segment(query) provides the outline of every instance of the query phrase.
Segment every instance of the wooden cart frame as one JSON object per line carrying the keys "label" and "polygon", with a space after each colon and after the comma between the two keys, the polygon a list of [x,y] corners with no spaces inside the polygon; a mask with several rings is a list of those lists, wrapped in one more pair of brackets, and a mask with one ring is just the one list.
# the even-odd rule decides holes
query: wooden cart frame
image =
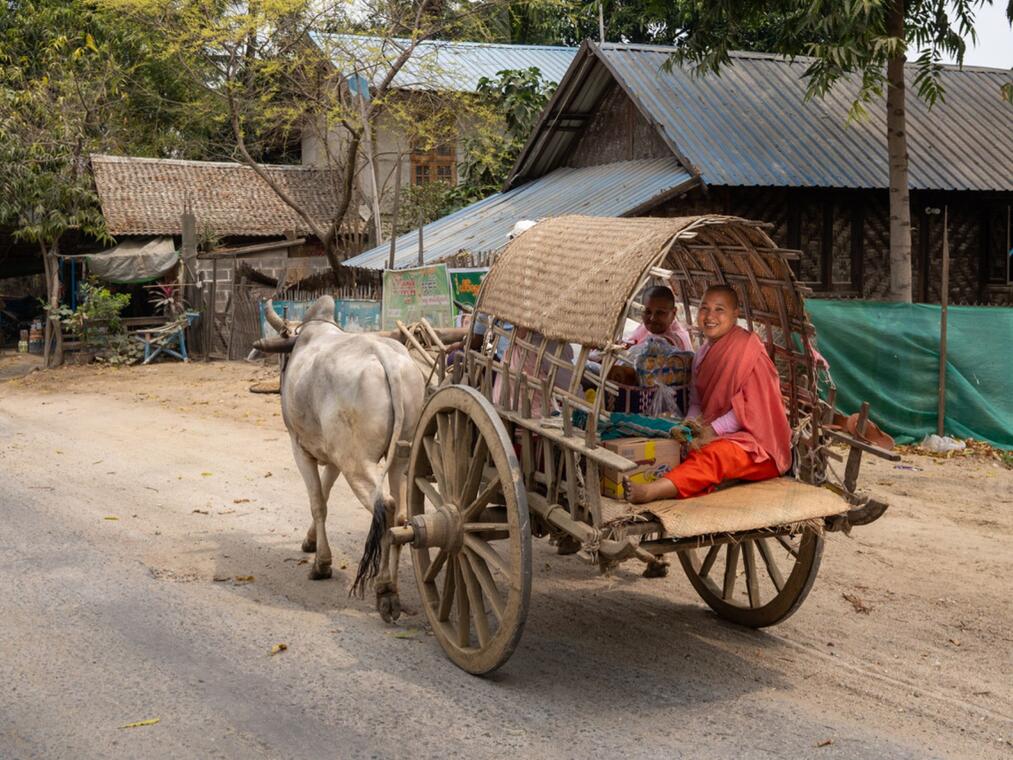
{"label": "wooden cart frame", "polygon": [[[674,552],[697,593],[722,617],[754,628],[778,623],[797,609],[813,584],[820,562],[825,530],[844,530],[879,518],[887,506],[857,492],[861,453],[898,458],[861,438],[868,410],[863,407],[856,437],[832,427],[834,393],[828,374],[819,370],[812,326],[803,307],[806,289],[797,283],[789,262],[799,254],[776,247],[759,223],[722,215],[675,219],[563,217],[544,220],[505,247],[482,285],[466,347],[448,366],[442,350],[433,368],[437,377],[410,446],[406,524],[390,530],[393,543],[409,545],[423,605],[436,637],[451,660],[470,673],[485,674],[501,666],[515,650],[525,624],[531,589],[531,537],[549,537],[563,554],[571,554],[605,571],[628,559],[645,563],[645,575],[665,575],[665,555]],[[620,342],[626,319],[639,317],[638,296],[650,283],[670,285],[688,320],[709,285],[729,284],[739,293],[744,323],[762,339],[780,374],[786,411],[793,433],[794,466],[789,476],[762,484],[741,485],[676,504],[674,509],[707,507],[693,516],[717,515],[717,522],[673,533],[648,511],[637,512],[600,494],[601,469],[631,470],[636,464],[603,447],[598,433],[620,388],[605,378],[627,351]],[[829,448],[833,441],[851,446],[845,457]]]}

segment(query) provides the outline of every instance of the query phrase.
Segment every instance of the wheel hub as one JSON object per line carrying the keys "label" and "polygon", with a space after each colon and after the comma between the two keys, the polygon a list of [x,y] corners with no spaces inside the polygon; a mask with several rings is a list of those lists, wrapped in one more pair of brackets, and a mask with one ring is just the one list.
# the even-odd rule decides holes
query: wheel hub
{"label": "wheel hub", "polygon": [[464,531],[464,521],[458,508],[452,504],[444,504],[433,511],[412,517],[407,524],[413,529],[412,545],[417,548],[439,548],[450,551],[456,551],[460,549],[463,543]]}

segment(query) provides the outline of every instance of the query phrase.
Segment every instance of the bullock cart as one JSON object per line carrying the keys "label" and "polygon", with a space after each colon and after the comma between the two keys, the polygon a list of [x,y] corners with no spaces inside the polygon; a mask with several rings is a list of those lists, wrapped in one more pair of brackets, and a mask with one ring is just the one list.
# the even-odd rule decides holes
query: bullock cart
{"label": "bullock cart", "polygon": [[[646,576],[663,576],[673,553],[699,596],[721,617],[752,628],[773,625],[792,615],[808,594],[819,568],[826,531],[849,530],[878,518],[887,507],[856,489],[862,452],[897,459],[863,438],[868,409],[863,409],[851,434],[833,424],[833,390],[822,401],[817,392],[830,376],[819,371],[803,295],[789,262],[797,253],[778,248],[758,223],[724,215],[672,219],[559,217],[541,222],[506,246],[483,283],[466,348],[428,398],[410,445],[406,522],[389,530],[392,543],[409,546],[424,610],[447,657],[467,672],[485,674],[501,666],[514,651],[526,622],[532,581],[532,537],[550,539],[559,549],[605,572],[626,561],[644,562]],[[729,284],[740,294],[744,324],[761,338],[780,373],[784,404],[793,433],[793,466],[788,476],[769,481],[732,486],[701,497],[633,505],[601,495],[602,471],[629,471],[638,465],[602,443],[623,389],[606,377],[628,352],[621,342],[625,321],[639,316],[638,296],[648,284],[670,285],[687,319],[710,284]],[[849,445],[844,454],[829,447],[834,442]]]}

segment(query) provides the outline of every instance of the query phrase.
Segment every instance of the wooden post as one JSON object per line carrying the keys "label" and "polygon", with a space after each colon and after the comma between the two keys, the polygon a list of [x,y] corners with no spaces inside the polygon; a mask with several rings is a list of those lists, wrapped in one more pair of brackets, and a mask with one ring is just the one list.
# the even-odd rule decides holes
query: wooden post
{"label": "wooden post", "polygon": [[184,304],[189,303],[192,309],[197,307],[193,302],[194,294],[194,283],[196,278],[195,265],[197,240],[196,231],[196,220],[189,197],[184,200],[184,207],[181,219],[181,262],[180,285],[182,290],[181,295]]}
{"label": "wooden post", "polygon": [[392,226],[392,233],[390,241],[390,249],[388,259],[388,269],[394,269],[395,265],[396,243],[399,212],[399,203],[401,188],[402,157],[399,153],[397,160],[395,170],[395,193],[393,205]]}
{"label": "wooden post", "polygon": [[944,436],[944,424],[946,400],[947,344],[948,299],[949,277],[948,217],[948,206],[944,206],[943,215],[943,234],[941,288],[941,299],[939,357],[939,377],[937,423],[937,435]]}
{"label": "wooden post", "polygon": [[204,360],[209,361],[211,357],[211,353],[215,338],[215,326],[217,310],[216,298],[217,294],[217,282],[218,258],[212,259],[212,272],[209,293],[209,304],[206,316],[207,318],[207,337]]}
{"label": "wooden post", "polygon": [[418,265],[421,266],[424,264],[423,230],[423,210],[420,203],[418,215]]}

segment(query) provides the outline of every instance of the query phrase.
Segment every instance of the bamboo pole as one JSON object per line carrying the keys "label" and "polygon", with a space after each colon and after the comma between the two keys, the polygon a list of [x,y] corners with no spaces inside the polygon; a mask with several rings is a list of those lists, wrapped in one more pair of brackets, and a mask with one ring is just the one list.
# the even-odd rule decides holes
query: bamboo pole
{"label": "bamboo pole", "polygon": [[396,243],[399,212],[399,202],[401,190],[402,157],[399,153],[397,160],[395,170],[395,192],[393,206],[392,224],[389,255],[387,268],[392,270],[395,266]]}
{"label": "bamboo pole", "polygon": [[418,217],[418,265],[421,266],[424,264],[423,229],[423,210],[420,203]]}
{"label": "bamboo pole", "polygon": [[946,401],[947,351],[949,268],[948,225],[948,206],[944,206],[943,215],[944,230],[943,234],[941,287],[941,311],[940,315],[939,368],[938,405],[937,412],[937,434],[943,437]]}

